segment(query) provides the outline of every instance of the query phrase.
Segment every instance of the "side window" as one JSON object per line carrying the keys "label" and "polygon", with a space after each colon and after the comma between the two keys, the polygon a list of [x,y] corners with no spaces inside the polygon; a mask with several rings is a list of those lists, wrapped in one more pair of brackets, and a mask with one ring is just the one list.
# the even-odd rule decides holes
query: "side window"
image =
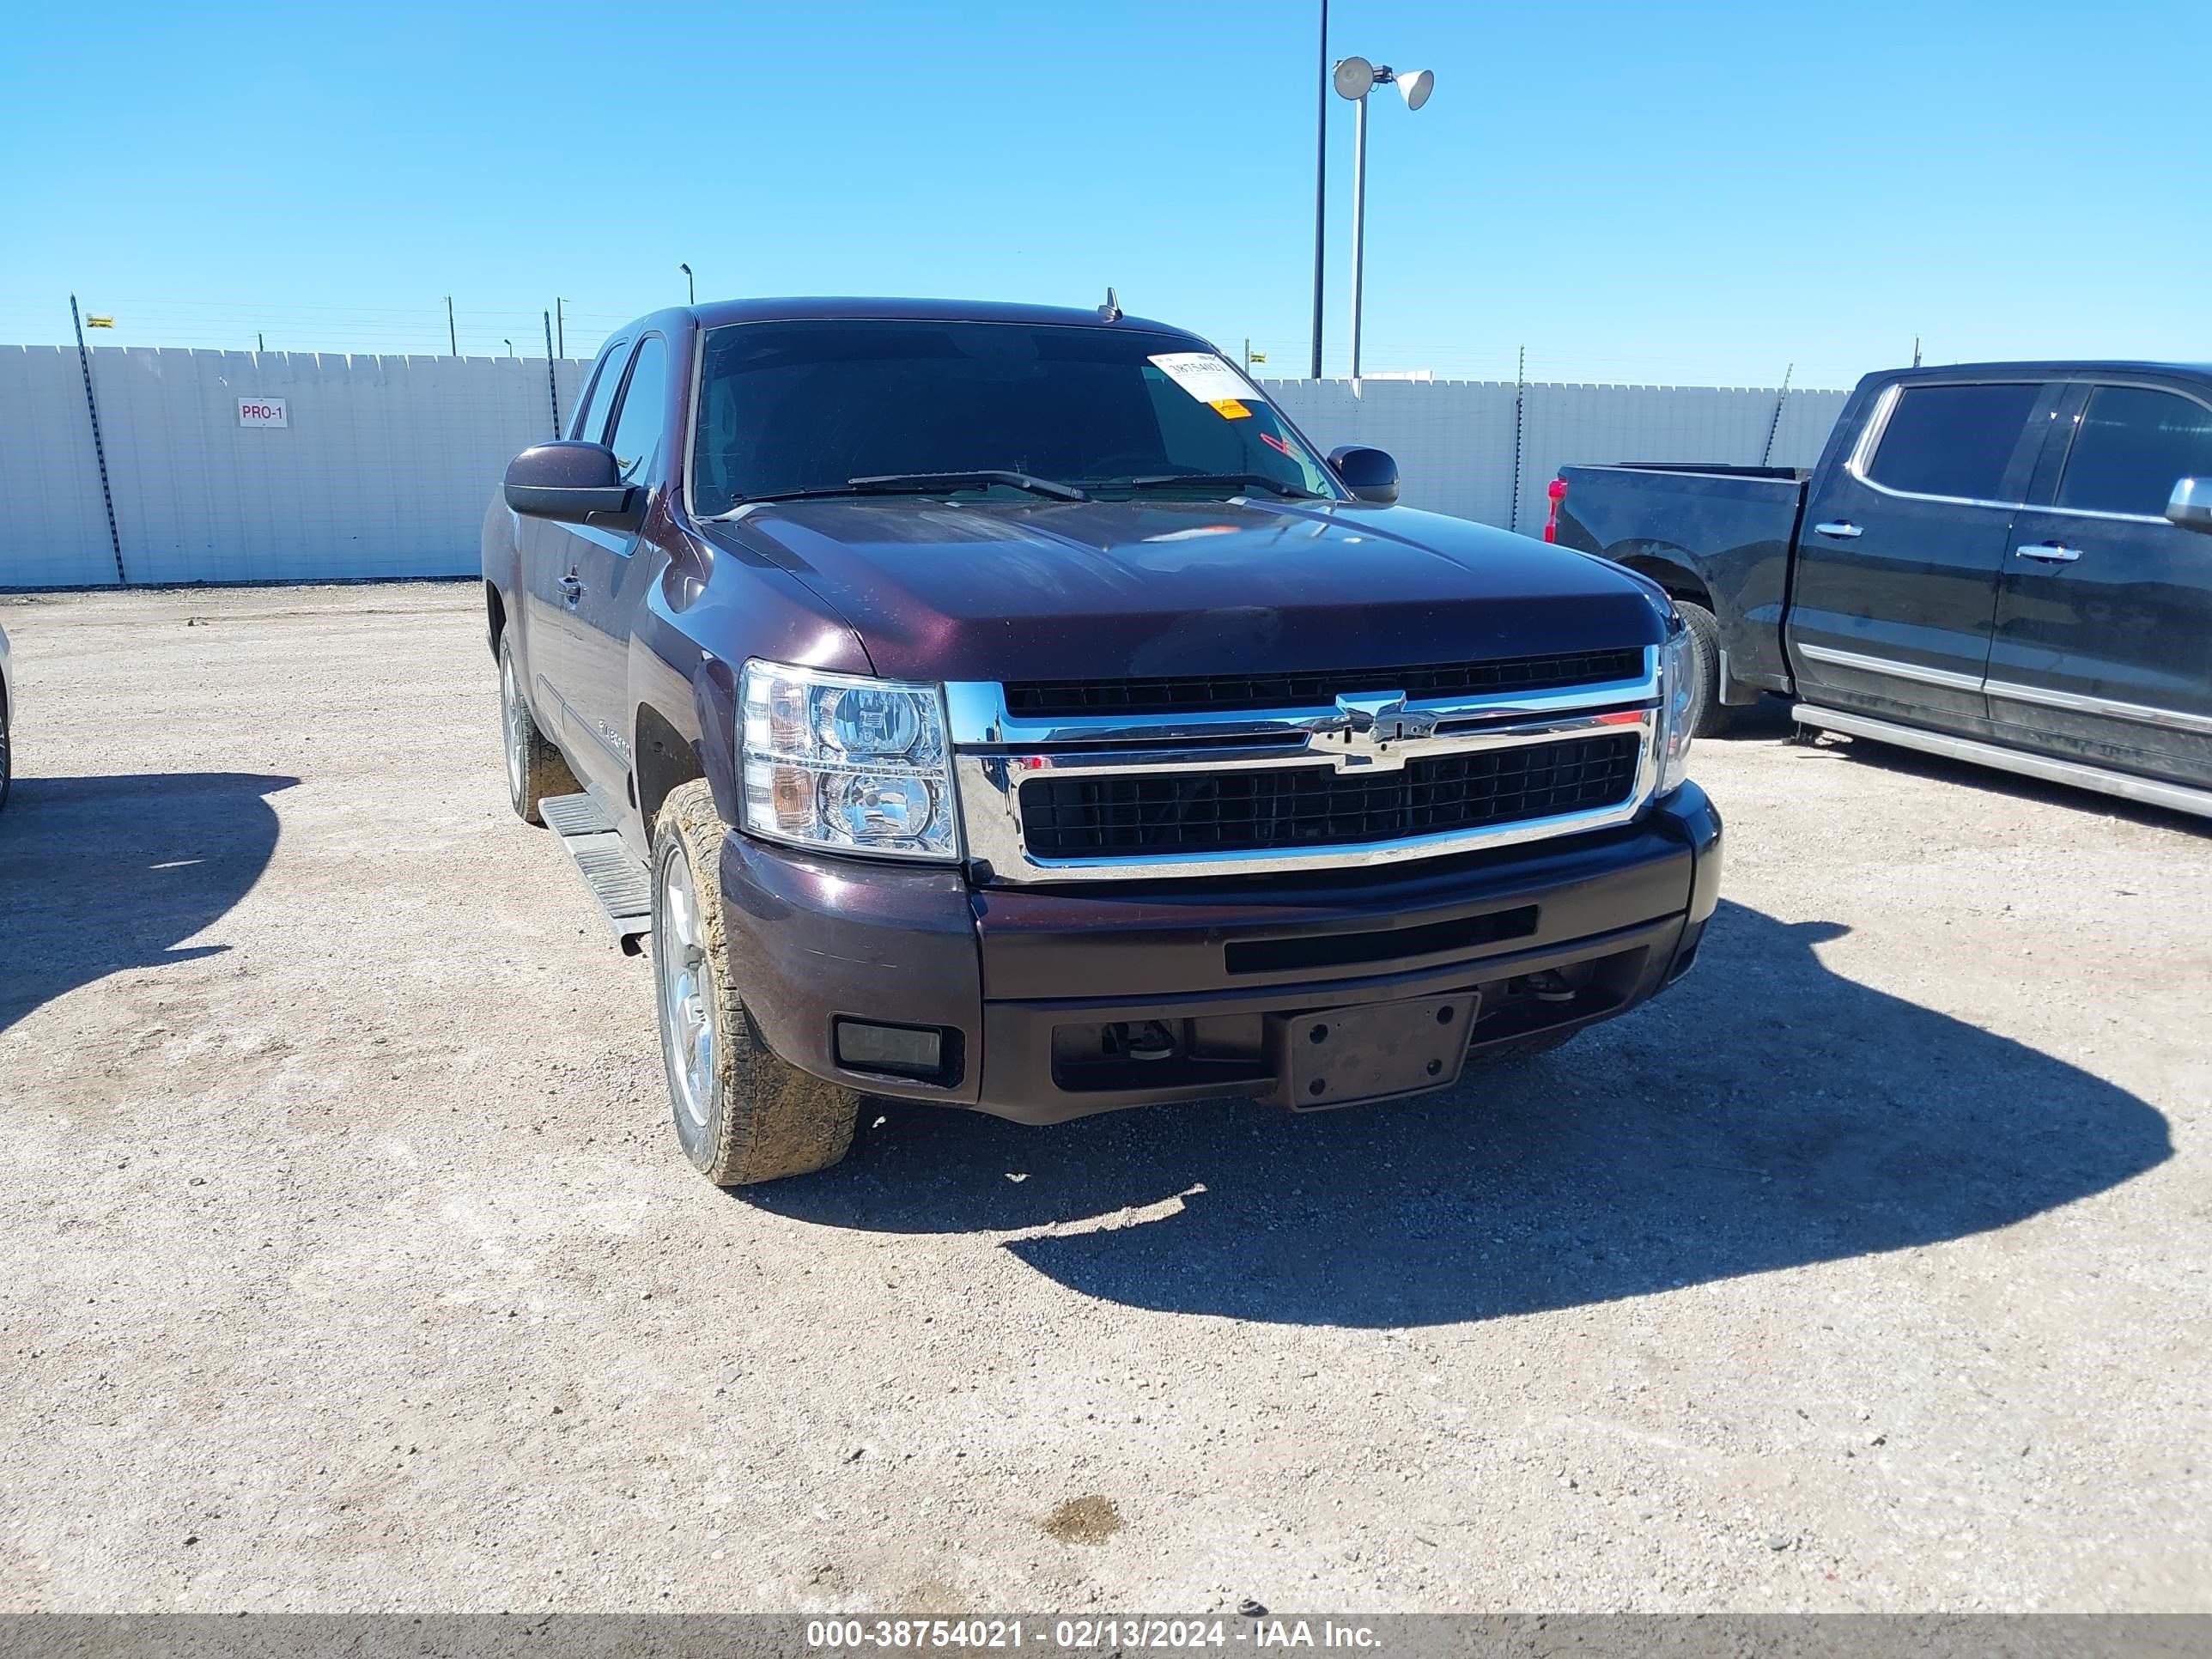
{"label": "side window", "polygon": [[2069,453],[2055,503],[2059,507],[2161,518],[2175,483],[2183,477],[2212,476],[2212,410],[2188,398],[2148,387],[2106,386],[2092,391]]}
{"label": "side window", "polygon": [[627,355],[627,341],[617,340],[604,349],[588,398],[580,414],[573,437],[596,442],[603,441],[607,418],[620,386],[623,363]]}
{"label": "side window", "polygon": [[663,338],[650,335],[640,345],[610,442],[625,481],[640,482],[658,449],[663,425],[667,380],[667,349]]}
{"label": "side window", "polygon": [[2043,390],[2038,383],[1917,386],[1905,389],[1890,416],[1867,471],[1873,483],[1913,494],[1992,501],[1999,498],[2009,462]]}

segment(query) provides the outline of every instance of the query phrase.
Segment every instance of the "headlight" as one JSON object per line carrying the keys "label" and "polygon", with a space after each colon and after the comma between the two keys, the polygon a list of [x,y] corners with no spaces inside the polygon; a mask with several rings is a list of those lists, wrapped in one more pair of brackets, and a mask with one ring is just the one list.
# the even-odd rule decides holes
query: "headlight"
{"label": "headlight", "polygon": [[940,688],[847,676],[756,659],[745,663],[739,688],[744,828],[756,834],[799,845],[936,860],[957,859],[959,845]]}
{"label": "headlight", "polygon": [[1672,629],[1661,649],[1657,742],[1660,764],[1656,792],[1664,794],[1685,781],[1691,744],[1697,669],[1694,639],[1678,617],[1674,617]]}

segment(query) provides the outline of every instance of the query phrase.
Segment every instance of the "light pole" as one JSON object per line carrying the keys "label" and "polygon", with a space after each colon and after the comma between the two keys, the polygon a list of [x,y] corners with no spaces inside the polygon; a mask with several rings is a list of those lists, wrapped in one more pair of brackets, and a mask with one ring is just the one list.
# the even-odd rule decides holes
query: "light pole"
{"label": "light pole", "polygon": [[514,356],[513,342],[511,338],[503,338],[503,343],[510,357]]}
{"label": "light pole", "polygon": [[688,303],[696,306],[696,284],[691,269],[687,263],[679,263],[679,269],[685,275],[687,281],[687,296]]}
{"label": "light pole", "polygon": [[1328,69],[1328,0],[1321,0],[1317,83],[1316,204],[1310,356],[1310,378],[1318,380],[1322,374],[1323,293],[1325,262],[1325,237]]}
{"label": "light pole", "polygon": [[1362,377],[1361,331],[1364,289],[1364,234],[1368,94],[1376,84],[1395,84],[1409,109],[1418,111],[1427,102],[1433,90],[1434,75],[1426,70],[1400,75],[1386,65],[1375,65],[1361,57],[1351,57],[1337,63],[1332,75],[1337,94],[1355,103],[1351,343],[1351,376],[1355,382]]}

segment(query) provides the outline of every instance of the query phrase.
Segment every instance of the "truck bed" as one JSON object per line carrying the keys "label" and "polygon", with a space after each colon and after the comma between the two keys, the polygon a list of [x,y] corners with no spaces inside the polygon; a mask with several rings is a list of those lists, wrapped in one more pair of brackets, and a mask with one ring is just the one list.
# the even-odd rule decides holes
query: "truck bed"
{"label": "truck bed", "polygon": [[1561,471],[1569,488],[1559,514],[1558,541],[1599,555],[1655,579],[1676,597],[1705,605],[1717,617],[1723,645],[1723,700],[1745,701],[1758,690],[1788,691],[1790,683],[1780,638],[1791,553],[1802,517],[1808,472],[1802,469],[1676,463],[1568,466]]}
{"label": "truck bed", "polygon": [[1624,471],[1688,474],[1723,477],[1806,482],[1811,475],[1808,469],[1709,463],[1671,462],[1626,462],[1601,465],[1593,465],[1575,469],[1584,471]]}

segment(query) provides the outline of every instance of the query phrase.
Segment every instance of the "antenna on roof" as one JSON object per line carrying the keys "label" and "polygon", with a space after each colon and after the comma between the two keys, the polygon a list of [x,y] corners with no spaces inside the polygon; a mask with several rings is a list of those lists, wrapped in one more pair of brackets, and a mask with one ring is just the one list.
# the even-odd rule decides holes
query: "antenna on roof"
{"label": "antenna on roof", "polygon": [[1123,313],[1118,301],[1115,289],[1110,286],[1107,289],[1105,301],[1097,307],[1098,314],[1107,322],[1119,321]]}

